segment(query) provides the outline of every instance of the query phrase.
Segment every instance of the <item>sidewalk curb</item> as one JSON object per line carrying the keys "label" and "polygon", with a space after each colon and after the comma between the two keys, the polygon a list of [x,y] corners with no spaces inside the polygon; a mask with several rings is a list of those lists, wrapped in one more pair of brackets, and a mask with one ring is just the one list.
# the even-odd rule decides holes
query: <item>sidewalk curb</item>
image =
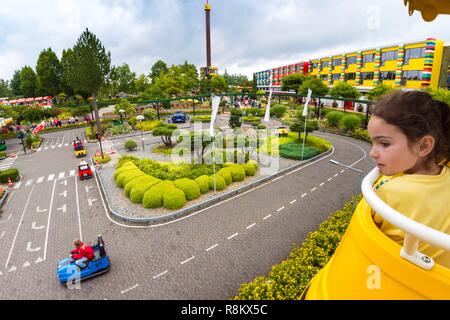
{"label": "sidewalk curb", "polygon": [[[189,214],[211,206],[231,197],[254,188],[260,185],[301,167],[318,159],[327,157],[333,150],[333,146],[329,149],[321,154],[297,164],[282,170],[276,173],[257,180],[254,182],[223,194],[219,196],[214,197],[203,202],[162,216],[154,217],[129,217],[117,212],[111,208],[110,202],[107,194],[104,188],[102,180],[96,169],[94,172],[95,176],[99,184],[101,192],[104,196],[108,211],[116,218],[123,221],[139,225],[150,225],[152,224],[170,221]],[[91,164],[93,164],[91,158]]]}
{"label": "sidewalk curb", "polygon": [[2,208],[10,192],[9,190],[5,188],[5,192],[3,196],[0,200],[0,209]]}

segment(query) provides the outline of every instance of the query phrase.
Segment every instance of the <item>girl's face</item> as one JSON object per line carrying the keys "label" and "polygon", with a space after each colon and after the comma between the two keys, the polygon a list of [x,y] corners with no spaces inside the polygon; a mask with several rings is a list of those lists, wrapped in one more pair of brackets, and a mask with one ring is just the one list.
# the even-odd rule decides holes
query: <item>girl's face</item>
{"label": "girl's face", "polygon": [[417,143],[408,145],[408,140],[406,135],[397,127],[388,123],[381,118],[372,115],[368,125],[368,131],[369,135],[372,140],[372,148],[369,155],[376,161],[378,168],[382,174],[390,176],[401,172],[414,173],[420,159],[419,153],[414,151],[418,149]]}

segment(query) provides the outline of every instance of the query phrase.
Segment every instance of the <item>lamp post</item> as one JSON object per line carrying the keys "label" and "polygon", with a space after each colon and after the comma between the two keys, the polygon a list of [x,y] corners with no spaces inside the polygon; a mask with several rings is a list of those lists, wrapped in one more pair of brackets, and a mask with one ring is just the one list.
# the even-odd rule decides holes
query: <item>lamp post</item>
{"label": "lamp post", "polygon": [[125,112],[125,110],[121,109],[119,111],[121,121],[123,128],[123,132],[124,134],[125,126],[123,120],[123,115]]}
{"label": "lamp post", "polygon": [[144,120],[144,116],[142,115],[138,115],[136,118],[136,120],[138,120],[141,126],[140,130],[141,132],[141,136],[142,148],[144,152],[144,140],[143,135],[142,124],[142,120]]}
{"label": "lamp post", "polygon": [[[329,161],[334,164],[337,165],[341,166],[359,173],[359,177],[360,187],[363,179],[363,171],[359,169],[354,168],[351,166],[346,165],[338,161],[331,159]],[[352,212],[353,212],[355,207],[356,197],[354,197],[352,201]]]}

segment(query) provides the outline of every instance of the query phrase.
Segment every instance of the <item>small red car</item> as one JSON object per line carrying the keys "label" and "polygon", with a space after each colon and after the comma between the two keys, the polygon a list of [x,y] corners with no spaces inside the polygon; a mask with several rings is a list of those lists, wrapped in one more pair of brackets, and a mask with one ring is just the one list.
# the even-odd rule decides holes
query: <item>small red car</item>
{"label": "small red car", "polygon": [[81,161],[80,165],[78,167],[78,173],[80,180],[86,179],[88,178],[92,178],[93,174],[92,175],[92,171],[88,163],[84,161]]}

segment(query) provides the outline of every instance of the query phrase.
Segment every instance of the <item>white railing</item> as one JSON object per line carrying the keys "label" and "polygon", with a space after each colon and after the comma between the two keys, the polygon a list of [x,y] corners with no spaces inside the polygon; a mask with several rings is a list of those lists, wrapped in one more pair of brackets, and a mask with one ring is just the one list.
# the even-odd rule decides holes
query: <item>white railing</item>
{"label": "white railing", "polygon": [[380,175],[378,168],[374,168],[362,181],[362,192],[365,199],[374,211],[381,216],[387,221],[401,230],[405,233],[404,242],[400,255],[404,258],[426,270],[432,269],[434,265],[433,259],[419,252],[418,249],[419,242],[422,241],[437,247],[450,251],[450,235],[439,231],[419,223],[409,218],[392,208],[380,199],[373,189],[373,185]]}

